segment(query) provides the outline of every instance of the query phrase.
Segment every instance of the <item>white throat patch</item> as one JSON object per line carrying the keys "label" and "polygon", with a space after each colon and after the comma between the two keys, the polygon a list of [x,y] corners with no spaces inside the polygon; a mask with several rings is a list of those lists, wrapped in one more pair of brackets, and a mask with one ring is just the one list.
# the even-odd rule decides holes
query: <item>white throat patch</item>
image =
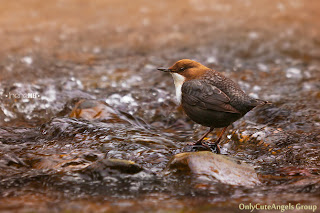
{"label": "white throat patch", "polygon": [[182,91],[181,93],[182,84],[184,83],[185,79],[185,77],[177,73],[171,73],[172,76],[174,81],[176,92],[176,97],[179,104],[181,103],[181,97]]}

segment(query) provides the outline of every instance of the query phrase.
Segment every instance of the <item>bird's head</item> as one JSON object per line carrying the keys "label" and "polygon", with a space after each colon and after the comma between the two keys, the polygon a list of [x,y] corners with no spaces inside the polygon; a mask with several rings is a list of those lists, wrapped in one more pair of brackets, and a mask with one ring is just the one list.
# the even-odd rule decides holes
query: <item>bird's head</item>
{"label": "bird's head", "polygon": [[177,61],[174,65],[168,68],[159,68],[158,70],[165,72],[170,72],[173,76],[177,76],[178,75],[182,77],[187,80],[195,79],[199,77],[205,72],[210,69],[209,68],[203,65],[198,62],[188,59],[184,59]]}

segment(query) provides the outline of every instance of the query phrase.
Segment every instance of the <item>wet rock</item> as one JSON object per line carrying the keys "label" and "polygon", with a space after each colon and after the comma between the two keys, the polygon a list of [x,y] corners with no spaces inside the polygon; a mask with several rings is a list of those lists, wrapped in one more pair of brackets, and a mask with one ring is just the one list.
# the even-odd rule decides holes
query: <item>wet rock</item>
{"label": "wet rock", "polygon": [[78,171],[82,174],[85,179],[89,177],[91,179],[96,180],[100,180],[106,177],[111,176],[115,176],[123,174],[134,174],[138,173],[143,170],[143,168],[135,163],[135,162],[127,160],[115,159],[102,159],[92,164],[86,168],[80,171]]}
{"label": "wet rock", "polygon": [[82,118],[87,120],[104,119],[112,119],[117,118],[115,110],[114,110],[105,103],[101,101],[93,100],[80,100],[79,103],[78,101],[70,114],[70,117],[78,118]]}
{"label": "wet rock", "polygon": [[80,118],[88,120],[97,120],[112,123],[119,123],[136,125],[141,127],[145,127],[149,128],[145,121],[140,118],[134,116],[124,111],[118,110],[116,110],[112,108],[106,103],[102,101],[96,100],[79,100],[81,101],[77,102],[75,106],[69,116],[69,117]]}
{"label": "wet rock", "polygon": [[252,167],[244,163],[232,158],[222,155],[215,154],[211,152],[205,151],[199,152],[193,152],[181,153],[174,156],[169,162],[167,166],[166,170],[173,171],[177,174],[192,174],[209,177],[216,179],[225,184],[247,186],[253,186],[259,184],[260,182],[258,179],[257,175]]}
{"label": "wet rock", "polygon": [[314,177],[310,177],[299,180],[295,182],[291,183],[292,186],[299,187],[306,189],[309,189],[310,192],[312,190],[319,189],[317,190],[319,193],[320,183],[320,178],[316,176],[312,176]]}
{"label": "wet rock", "polygon": [[143,170],[144,169],[135,163],[135,162],[127,160],[115,159],[104,159],[102,160],[97,162],[89,167],[89,169],[101,169],[105,170],[107,169],[111,170],[115,170],[122,173],[130,174],[134,174],[139,172]]}

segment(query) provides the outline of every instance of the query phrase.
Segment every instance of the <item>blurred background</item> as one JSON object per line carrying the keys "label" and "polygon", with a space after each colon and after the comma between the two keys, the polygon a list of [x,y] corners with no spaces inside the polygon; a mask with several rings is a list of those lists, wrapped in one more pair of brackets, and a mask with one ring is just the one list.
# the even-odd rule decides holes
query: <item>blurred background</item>
{"label": "blurred background", "polygon": [[[127,210],[145,211],[163,209],[163,211],[208,212],[215,210],[236,212],[240,202],[278,203],[283,204],[291,203],[319,204],[320,170],[319,148],[320,110],[320,3],[316,0],[234,0],[230,1],[214,0],[160,1],[88,0],[1,0],[0,9],[0,183],[0,208],[9,211],[103,211]],[[176,109],[174,87],[171,76],[158,72],[155,68],[171,66],[175,61],[184,58],[192,59],[221,72],[238,83],[245,92],[254,97],[270,101],[273,105],[255,110],[229,128],[223,147],[224,153],[252,164],[264,185],[253,189],[210,183],[203,189],[202,182],[191,177],[155,176],[114,176],[108,180],[89,177],[82,170],[105,157],[133,161],[144,169],[158,175],[173,155],[184,151],[185,142],[196,140],[206,129],[192,122]],[[108,122],[78,120],[69,116],[73,108],[80,99],[99,100],[108,105],[106,116],[101,118]],[[218,131],[211,137],[216,138]]]}

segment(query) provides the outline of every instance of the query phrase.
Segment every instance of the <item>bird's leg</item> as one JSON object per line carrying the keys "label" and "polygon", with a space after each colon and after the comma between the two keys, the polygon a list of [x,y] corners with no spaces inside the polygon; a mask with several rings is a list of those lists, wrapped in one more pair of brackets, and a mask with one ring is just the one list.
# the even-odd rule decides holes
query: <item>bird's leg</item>
{"label": "bird's leg", "polygon": [[218,138],[215,142],[215,145],[218,145],[220,141],[228,126],[226,127],[224,127],[220,134]]}
{"label": "bird's leg", "polygon": [[203,145],[202,142],[202,141],[209,133],[213,131],[214,128],[212,127],[209,128],[211,129],[207,130],[209,131],[205,133],[194,145]]}
{"label": "bird's leg", "polygon": [[224,127],[220,134],[218,138],[215,142],[214,145],[216,146],[217,154],[220,154],[221,153],[220,149],[219,144],[220,141],[228,126],[226,127]]}

